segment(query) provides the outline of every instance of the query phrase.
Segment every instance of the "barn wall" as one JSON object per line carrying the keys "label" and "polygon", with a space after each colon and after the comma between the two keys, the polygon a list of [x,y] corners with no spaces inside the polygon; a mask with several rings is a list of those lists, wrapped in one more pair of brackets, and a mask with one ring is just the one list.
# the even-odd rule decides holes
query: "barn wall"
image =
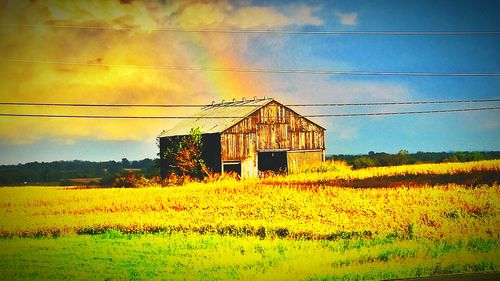
{"label": "barn wall", "polygon": [[245,159],[254,154],[256,150],[257,134],[254,132],[247,133],[225,133],[221,134],[221,138],[222,160],[236,160],[240,161]]}
{"label": "barn wall", "polygon": [[[297,114],[283,105],[273,101],[225,131],[221,135],[221,153],[223,161],[240,161],[242,164],[242,177],[248,176],[252,177],[257,176],[257,152],[269,150],[316,150],[323,151],[325,146],[324,139],[324,129]],[[310,156],[316,159],[316,156]]]}
{"label": "barn wall", "polygon": [[324,159],[323,154],[324,156],[323,150],[318,151],[288,151],[287,153],[288,171],[292,173],[301,172],[311,167],[320,165]]}
{"label": "barn wall", "polygon": [[276,102],[272,102],[225,131],[221,135],[222,155],[222,159],[227,160],[244,160],[261,150],[307,150],[324,149],[324,130],[317,125],[302,117],[286,107]]}
{"label": "barn wall", "polygon": [[217,173],[221,173],[221,139],[220,134],[217,133],[213,134],[202,134],[202,143],[203,143],[201,152],[201,156],[208,168],[212,171]]}
{"label": "barn wall", "polygon": [[285,149],[296,150],[324,149],[324,130],[320,127],[286,107],[276,102],[272,102],[255,113],[259,136],[258,149],[263,150]]}
{"label": "barn wall", "polygon": [[258,177],[257,157],[257,155],[254,156],[256,157],[250,157],[242,161],[241,177],[244,178],[252,178]]}

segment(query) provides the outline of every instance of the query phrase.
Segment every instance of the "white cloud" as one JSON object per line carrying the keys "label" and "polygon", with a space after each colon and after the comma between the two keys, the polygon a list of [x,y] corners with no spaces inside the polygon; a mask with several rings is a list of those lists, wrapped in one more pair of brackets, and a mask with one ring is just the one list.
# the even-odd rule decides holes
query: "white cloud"
{"label": "white cloud", "polygon": [[323,21],[319,18],[312,15],[317,9],[307,6],[301,5],[299,6],[291,6],[287,8],[282,12],[280,12],[276,9],[272,7],[267,7],[253,6],[240,8],[228,16],[224,21],[224,23],[241,28],[272,27],[280,27],[292,25],[314,25],[318,26],[323,24]]}
{"label": "white cloud", "polygon": [[303,76],[298,75],[294,77],[288,76],[278,79],[274,79],[272,82],[274,86],[273,88],[276,95],[286,97],[287,100],[292,99],[298,102],[358,102],[381,101],[395,101],[409,99],[411,93],[407,86],[403,84],[387,82],[376,82],[368,80],[361,80],[357,81],[338,79],[332,79],[327,76]]}
{"label": "white cloud", "polygon": [[[412,92],[406,85],[398,83],[384,82],[376,82],[368,80],[355,81],[339,79],[332,79],[327,76],[288,76],[270,81],[274,86],[274,91],[271,96],[282,102],[290,104],[319,103],[351,103],[374,102],[385,102],[407,100],[411,100]],[[299,113],[307,115],[314,114],[340,114],[345,113],[368,112],[398,111],[402,109],[401,107],[394,106],[390,107],[301,107],[295,108]],[[343,140],[356,139],[359,134],[359,127],[354,125],[348,127],[344,126],[339,126],[337,118],[319,118],[314,121],[325,127],[329,132],[333,132],[338,138]],[[382,117],[371,117],[374,118],[384,118]]]}
{"label": "white cloud", "polygon": [[149,9],[159,15],[154,16],[160,20],[159,25],[166,27],[176,27],[195,28],[199,27],[208,28],[230,28],[232,27],[244,29],[253,28],[277,28],[294,25],[298,26],[313,25],[317,26],[323,24],[323,20],[313,14],[319,9],[317,8],[304,5],[289,5],[281,7],[252,5],[235,5],[227,1],[209,1],[204,2],[181,5],[171,7],[167,10],[161,6],[155,5]]}
{"label": "white cloud", "polygon": [[297,6],[289,6],[284,12],[289,18],[293,19],[293,25],[310,25],[319,26],[324,24],[322,19],[312,15],[320,9],[316,7],[311,7],[304,5],[299,5]]}
{"label": "white cloud", "polygon": [[346,13],[336,12],[335,14],[339,19],[340,23],[343,25],[352,26],[356,26],[358,23],[358,15],[356,12]]}
{"label": "white cloud", "polygon": [[350,140],[357,139],[359,135],[359,130],[357,127],[349,126],[343,126],[338,123],[331,122],[328,127],[327,130],[330,132],[334,133],[339,139],[344,140]]}
{"label": "white cloud", "polygon": [[276,11],[272,8],[266,7],[245,7],[238,10],[227,18],[225,21],[226,22],[233,26],[237,26],[240,28],[253,28],[258,27],[283,26],[290,25],[294,20]]}

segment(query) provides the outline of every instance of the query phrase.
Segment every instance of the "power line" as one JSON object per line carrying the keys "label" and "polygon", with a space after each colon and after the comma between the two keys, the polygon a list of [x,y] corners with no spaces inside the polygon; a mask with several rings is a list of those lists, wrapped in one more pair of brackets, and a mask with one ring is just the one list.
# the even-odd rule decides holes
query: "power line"
{"label": "power line", "polygon": [[392,112],[358,113],[336,114],[327,114],[309,115],[304,117],[316,118],[325,117],[341,117],[364,116],[370,116],[393,115],[404,115],[423,114],[440,113],[463,112],[479,111],[492,110],[496,110],[500,109],[500,107],[485,107],[481,108],[474,108],[452,109],[435,110],[419,111]]}
{"label": "power line", "polygon": [[[158,108],[198,108],[214,106],[225,106],[252,107],[259,106],[254,104],[237,104],[241,101],[232,102],[230,101],[224,104],[213,104],[215,105],[207,104],[102,104],[80,103],[48,103],[26,102],[0,102],[0,105],[17,106],[45,106],[68,107],[135,107]],[[297,104],[289,104],[284,106],[303,107],[320,107],[353,106],[371,106],[394,105],[412,105],[435,104],[473,103],[494,102],[500,102],[500,99],[469,99],[467,100],[444,100],[422,101],[407,101],[385,102],[348,103],[331,103]]]}
{"label": "power line", "polygon": [[[50,106],[73,107],[140,107],[163,108],[199,108],[208,106],[210,105],[194,104],[96,104],[74,103],[43,103],[21,102],[0,102],[0,105],[26,106]],[[247,105],[254,107],[257,105]]]}
{"label": "power line", "polygon": [[308,104],[291,104],[286,106],[308,107],[323,106],[327,107],[334,106],[369,106],[392,105],[412,105],[435,104],[442,104],[465,103],[470,103],[493,102],[499,102],[500,99],[473,99],[471,100],[445,100],[423,101],[407,101],[385,102],[376,102],[354,103],[330,103]]}
{"label": "power line", "polygon": [[[68,115],[46,114],[28,114],[6,113],[0,113],[0,116],[7,117],[24,117],[57,118],[78,118],[101,119],[222,119],[245,118],[252,118],[254,117],[242,116],[129,116],[107,115]],[[303,115],[302,117],[311,118],[338,117],[370,116],[395,115],[404,115],[423,114],[440,113],[463,112],[494,110],[500,109],[500,107],[483,107],[481,108],[446,109],[440,110],[414,111],[396,112],[383,112],[361,113],[330,114]],[[275,119],[279,117],[269,117]]]}
{"label": "power line", "polygon": [[0,26],[15,26],[31,28],[36,27],[46,27],[66,29],[86,29],[109,30],[126,31],[139,30],[165,32],[180,33],[211,33],[234,34],[263,34],[286,35],[372,35],[377,36],[381,35],[400,36],[487,36],[495,36],[500,35],[500,31],[416,31],[376,31],[372,30],[364,31],[347,31],[331,30],[309,31],[280,30],[266,29],[214,29],[174,28],[156,28],[128,27],[93,26],[69,25],[30,24],[29,24],[1,24]]}
{"label": "power line", "polygon": [[394,72],[372,71],[358,71],[340,70],[318,69],[289,69],[267,68],[229,68],[207,67],[170,66],[152,65],[118,64],[91,63],[77,62],[51,61],[19,59],[5,58],[7,59],[0,59],[0,61],[22,63],[32,63],[58,65],[86,66],[103,67],[129,67],[142,69],[161,70],[197,71],[222,72],[255,73],[293,74],[333,75],[350,75],[373,76],[446,76],[469,77],[477,77],[481,76],[486,77],[496,77],[500,76],[500,73],[496,72]]}

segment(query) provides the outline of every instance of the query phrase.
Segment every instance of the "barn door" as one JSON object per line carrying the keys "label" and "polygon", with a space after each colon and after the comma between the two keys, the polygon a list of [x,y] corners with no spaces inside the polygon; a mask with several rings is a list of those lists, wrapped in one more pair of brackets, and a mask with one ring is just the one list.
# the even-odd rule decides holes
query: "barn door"
{"label": "barn door", "polygon": [[287,172],[287,151],[270,151],[268,152],[258,152],[258,170],[261,171]]}

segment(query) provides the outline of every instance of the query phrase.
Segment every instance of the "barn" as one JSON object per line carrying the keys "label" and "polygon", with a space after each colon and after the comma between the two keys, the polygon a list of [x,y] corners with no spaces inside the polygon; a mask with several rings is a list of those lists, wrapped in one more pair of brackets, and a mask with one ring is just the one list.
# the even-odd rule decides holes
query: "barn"
{"label": "barn", "polygon": [[[207,166],[214,172],[221,173],[230,171],[238,173],[242,178],[257,177],[262,171],[279,171],[298,172],[325,161],[325,128],[300,115],[293,110],[272,98],[266,98],[261,99],[243,100],[213,104],[202,108],[194,114],[192,119],[185,119],[173,128],[164,132],[159,136],[160,142],[160,155],[164,155],[164,151],[178,138],[189,134],[191,128],[199,128],[202,133],[202,140],[203,146],[201,154]],[[163,178],[169,174],[168,166],[161,160],[161,174]]]}

